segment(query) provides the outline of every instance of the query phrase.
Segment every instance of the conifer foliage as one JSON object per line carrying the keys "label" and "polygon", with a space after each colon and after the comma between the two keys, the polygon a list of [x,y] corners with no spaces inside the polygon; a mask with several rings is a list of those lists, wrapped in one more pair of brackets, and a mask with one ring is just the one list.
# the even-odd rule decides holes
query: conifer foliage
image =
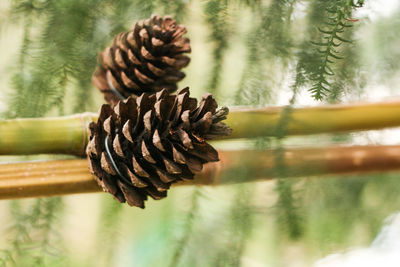
{"label": "conifer foliage", "polygon": [[342,44],[351,42],[351,40],[346,39],[343,35],[348,27],[353,27],[353,23],[357,21],[351,17],[353,7],[354,8],[362,7],[362,3],[356,3],[352,0],[340,0],[336,1],[331,1],[325,9],[327,16],[324,25],[317,28],[321,35],[318,42],[311,42],[315,45],[320,56],[318,62],[314,63],[316,64],[314,73],[310,73],[310,78],[313,83],[312,88],[308,89],[316,100],[321,100],[327,97],[328,93],[332,91],[331,84],[329,76],[334,76],[335,74],[332,65],[337,60],[344,59],[340,54],[340,48]]}

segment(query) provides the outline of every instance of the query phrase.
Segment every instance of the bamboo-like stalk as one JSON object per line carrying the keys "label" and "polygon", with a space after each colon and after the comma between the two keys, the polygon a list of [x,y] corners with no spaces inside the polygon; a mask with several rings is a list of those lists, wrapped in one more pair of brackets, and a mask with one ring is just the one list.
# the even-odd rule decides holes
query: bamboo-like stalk
{"label": "bamboo-like stalk", "polygon": [[[269,150],[265,151],[219,151],[221,160],[220,162],[206,164],[202,172],[196,175],[194,183],[202,185],[213,185],[256,181],[270,179],[278,177],[296,177],[337,174],[357,174],[373,172],[384,172],[400,170],[400,146],[356,146],[354,147],[332,147],[301,149],[289,149],[282,152],[279,162],[283,162],[284,166],[276,166],[276,151]],[[49,196],[79,193],[97,192],[101,190],[89,172],[86,159],[76,159],[74,160],[63,160],[4,164],[0,164],[0,199]],[[176,185],[194,184],[189,182],[181,182]]]}
{"label": "bamboo-like stalk", "polygon": [[[0,121],[0,155],[15,155],[49,153],[70,154],[83,156],[87,137],[87,125],[90,121],[95,120],[97,115],[92,113],[84,113],[66,117],[31,119],[21,119]],[[400,102],[384,102],[386,103],[342,105],[338,105],[318,107],[298,108],[291,110],[287,121],[285,135],[297,135],[366,130],[400,126]],[[260,136],[277,136],[277,127],[285,107],[270,107],[257,109],[233,108],[228,116],[226,122],[233,130],[232,136],[223,138],[250,138]]]}
{"label": "bamboo-like stalk", "polygon": [[17,155],[40,154],[61,154],[84,155],[88,134],[87,130],[89,122],[97,119],[97,114],[91,113],[83,113],[70,116],[47,118],[41,118],[25,119],[25,118],[0,121],[0,155]]}
{"label": "bamboo-like stalk", "polygon": [[[400,101],[394,102],[370,103],[362,103],[343,105],[329,105],[317,107],[295,108],[291,110],[287,121],[285,135],[301,135],[338,132],[369,130],[400,126]],[[271,108],[248,109],[239,108],[237,109],[233,108],[228,117],[226,123],[234,129],[232,135],[228,138],[248,138],[260,136],[273,136],[278,135],[277,128],[285,107],[269,107]]]}

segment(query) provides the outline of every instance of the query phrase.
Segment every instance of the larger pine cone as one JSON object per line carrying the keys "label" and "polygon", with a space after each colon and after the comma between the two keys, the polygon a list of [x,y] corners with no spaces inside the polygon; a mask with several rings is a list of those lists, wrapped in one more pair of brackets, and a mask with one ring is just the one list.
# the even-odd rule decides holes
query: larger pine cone
{"label": "larger pine cone", "polygon": [[191,51],[190,42],[188,38],[183,38],[182,35],[186,32],[186,28],[182,25],[177,25],[176,21],[169,16],[162,18],[156,15],[152,15],[150,19],[142,20],[136,23],[130,31],[121,33],[116,36],[112,46],[106,48],[99,56],[100,67],[93,73],[92,80],[94,85],[100,89],[105,95],[105,99],[110,103],[114,105],[120,100],[132,95],[140,96],[143,92],[153,93],[157,92],[164,88],[171,92],[177,91],[177,83],[185,77],[184,73],[179,71],[190,63],[190,58],[184,54]]}
{"label": "larger pine cone", "polygon": [[131,97],[118,103],[114,108],[106,104],[102,106],[97,123],[92,122],[89,126],[91,132],[87,152],[90,170],[96,177],[97,181],[103,188],[121,202],[126,202],[130,205],[144,208],[144,203],[148,195],[155,199],[160,199],[166,196],[171,183],[183,180],[193,179],[195,173],[201,171],[204,163],[218,161],[218,152],[205,141],[218,136],[231,134],[231,129],[221,121],[225,119],[229,109],[224,107],[217,110],[217,104],[210,94],[205,95],[197,108],[197,99],[189,97],[189,91],[187,87],[179,91],[177,95],[169,95],[166,89],[152,95],[143,94],[135,100]]}

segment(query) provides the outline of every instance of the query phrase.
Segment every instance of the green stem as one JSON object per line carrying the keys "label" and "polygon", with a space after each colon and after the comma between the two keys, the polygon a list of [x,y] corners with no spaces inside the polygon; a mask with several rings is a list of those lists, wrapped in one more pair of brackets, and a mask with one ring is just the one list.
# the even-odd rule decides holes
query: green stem
{"label": "green stem", "polygon": [[[88,135],[87,126],[90,121],[97,119],[97,115],[92,113],[84,113],[65,117],[30,119],[17,119],[0,121],[0,155],[55,154],[68,154],[84,156]],[[368,130],[400,126],[400,102],[387,102],[385,103],[325,106],[321,107],[297,108],[292,109],[290,115],[287,119],[285,131],[285,135],[299,135]],[[279,123],[285,114],[285,107],[271,107],[256,109],[233,108],[228,116],[226,122],[233,130],[232,135],[223,139],[246,138],[252,138],[262,136],[279,136]]]}
{"label": "green stem", "polygon": [[86,154],[84,150],[86,146],[88,133],[87,128],[89,122],[96,119],[97,115],[90,113],[83,113],[70,116],[49,118],[16,119],[0,121],[0,155],[47,154],[69,154],[82,156]]}
{"label": "green stem", "polygon": [[[333,105],[320,107],[298,108],[293,108],[287,121],[286,128],[286,135],[301,135],[327,133],[369,130],[400,126],[400,102],[389,102],[385,103],[346,105]],[[230,113],[226,122],[233,130],[233,134],[228,138],[249,138],[261,136],[279,136],[279,127],[277,127],[282,117],[285,113],[284,107],[269,108],[238,110],[233,109]]]}
{"label": "green stem", "polygon": [[[297,108],[291,109],[290,116],[287,118],[285,130],[285,135],[301,135],[342,132],[369,130],[400,126],[400,102],[383,102],[385,103],[344,105],[332,105],[319,107]],[[227,138],[252,138],[262,136],[279,136],[281,130],[278,126],[282,117],[286,114],[285,107],[270,107],[272,108],[248,109],[232,109],[225,122],[233,129],[233,134]]]}

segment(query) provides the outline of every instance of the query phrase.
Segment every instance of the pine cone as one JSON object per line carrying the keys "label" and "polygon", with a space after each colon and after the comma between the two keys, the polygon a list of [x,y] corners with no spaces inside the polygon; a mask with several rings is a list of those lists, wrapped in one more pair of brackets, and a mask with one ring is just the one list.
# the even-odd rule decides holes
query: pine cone
{"label": "pine cone", "polygon": [[221,121],[225,119],[229,110],[225,107],[217,110],[217,104],[210,94],[205,95],[197,108],[197,99],[189,97],[189,89],[185,88],[179,91],[177,95],[169,95],[168,91],[164,89],[156,94],[143,94],[136,99],[130,97],[126,100],[120,102],[113,108],[107,104],[102,105],[97,123],[92,122],[89,126],[90,132],[90,140],[86,150],[89,161],[89,168],[105,191],[109,192],[120,202],[126,202],[130,205],[144,208],[144,202],[149,196],[155,199],[160,199],[166,197],[167,191],[174,182],[193,179],[194,174],[201,171],[203,164],[219,160],[217,151],[205,141],[218,136],[231,134],[231,129]]}
{"label": "pine cone", "polygon": [[92,77],[92,83],[105,94],[106,101],[114,105],[120,100],[132,95],[140,96],[143,92],[152,93],[157,92],[164,88],[171,92],[176,91],[178,82],[184,78],[185,74],[179,70],[189,64],[190,58],[183,54],[191,52],[190,42],[188,38],[183,38],[182,35],[186,32],[186,28],[182,25],[177,25],[176,21],[169,16],[162,18],[156,15],[152,15],[150,19],[142,20],[136,23],[130,31],[121,33],[116,36],[112,46],[106,48],[99,56],[100,67],[94,73]]}

